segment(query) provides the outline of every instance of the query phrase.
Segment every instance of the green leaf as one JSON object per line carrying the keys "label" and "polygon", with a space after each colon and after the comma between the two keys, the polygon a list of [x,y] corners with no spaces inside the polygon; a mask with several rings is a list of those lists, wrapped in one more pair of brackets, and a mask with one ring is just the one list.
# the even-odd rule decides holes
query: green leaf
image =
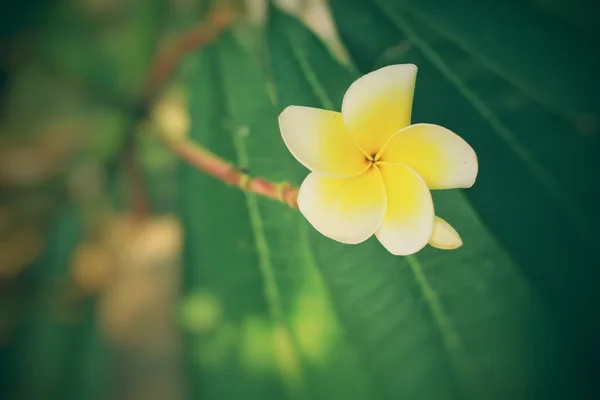
{"label": "green leaf", "polygon": [[[280,388],[276,385],[272,386],[271,377],[256,380],[248,379],[242,365],[238,365],[235,345],[245,317],[252,316],[266,318],[267,306],[262,294],[261,279],[257,264],[252,230],[245,204],[244,194],[200,173],[185,164],[181,169],[181,212],[186,240],[184,254],[184,305],[190,309],[188,319],[196,320],[200,318],[207,321],[200,325],[185,323],[188,368],[194,371],[190,374],[194,398],[234,398],[250,392],[257,397],[280,397]],[[233,160],[236,155],[232,136],[222,127],[225,114],[218,60],[218,48],[211,47],[189,60],[185,68],[190,70],[188,80],[190,88],[189,104],[192,126],[190,137],[225,158]]]}
{"label": "green leaf", "polygon": [[[319,265],[348,332],[354,340],[382,391],[390,398],[525,398],[540,381],[536,371],[544,362],[534,357],[536,331],[532,326],[533,302],[519,272],[478,219],[460,192],[436,193],[435,202],[440,216],[449,220],[464,236],[465,246],[459,250],[451,252],[428,249],[414,256],[402,258],[390,256],[374,239],[359,246],[346,246],[334,243],[313,233],[313,243]],[[356,76],[339,65],[311,33],[288,16],[274,11],[269,36],[272,63],[281,106],[293,104],[338,109],[345,90]]]}
{"label": "green leaf", "polygon": [[[194,395],[218,398],[282,398],[280,380],[289,398],[370,398],[367,383],[354,350],[349,347],[333,312],[319,272],[314,266],[313,253],[307,242],[307,225],[298,213],[284,205],[231,188],[187,166],[181,170],[182,196],[181,210],[186,235],[184,304],[195,301],[196,306],[186,307],[188,367],[193,371]],[[184,69],[189,72],[189,105],[192,124],[191,138],[220,156],[248,169],[253,174],[275,181],[287,180],[294,176],[293,161],[279,135],[276,109],[268,95],[268,85],[256,61],[244,52],[232,35],[227,35],[217,43],[194,57]],[[221,316],[208,325],[203,315],[213,314],[216,306]]]}
{"label": "green leaf", "polygon": [[[353,247],[336,243],[315,232],[299,213],[273,201],[240,192],[185,166],[181,171],[183,219],[186,233],[184,309],[188,363],[196,397],[276,396],[326,398],[525,399],[543,391],[554,366],[546,357],[546,347],[556,343],[523,276],[506,251],[495,241],[460,191],[434,193],[437,213],[456,227],[466,243],[461,249],[449,252],[429,248],[411,257],[393,257],[374,239]],[[336,61],[322,44],[302,23],[272,8],[267,35],[270,71],[275,83],[277,108],[269,101],[268,83],[255,62],[229,34],[188,63],[192,139],[255,174],[274,181],[290,180],[296,185],[307,173],[286,150],[277,128],[277,111],[291,104],[339,109],[344,91],[358,75]],[[291,335],[289,341],[274,340],[273,330]]]}
{"label": "green leaf", "polygon": [[369,0],[334,0],[332,10],[342,38],[356,64],[365,73],[388,64],[415,63],[419,68],[413,113],[415,122],[439,123],[463,136],[475,149],[481,162],[478,182],[465,193],[483,221],[500,241],[543,301],[555,329],[563,341],[556,346],[565,350],[556,353],[556,370],[549,389],[557,398],[574,395],[572,391],[590,384],[588,373],[592,356],[598,349],[596,338],[600,324],[600,316],[596,310],[598,271],[594,264],[597,236],[595,228],[600,220],[598,208],[600,184],[597,178],[600,168],[597,155],[600,148],[594,125],[599,117],[594,61],[587,50],[594,40],[559,23],[524,2],[462,2]]}

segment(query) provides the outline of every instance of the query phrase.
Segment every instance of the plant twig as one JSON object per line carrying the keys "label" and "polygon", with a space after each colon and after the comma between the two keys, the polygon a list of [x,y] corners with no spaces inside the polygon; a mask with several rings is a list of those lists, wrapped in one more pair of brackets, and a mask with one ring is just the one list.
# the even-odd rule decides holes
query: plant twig
{"label": "plant twig", "polygon": [[[184,57],[192,51],[197,49],[208,43],[232,23],[235,17],[236,10],[232,5],[224,4],[213,9],[207,16],[203,22],[187,31],[166,50],[158,53],[148,72],[139,105],[140,118],[148,115],[148,111],[154,101]],[[185,161],[207,174],[228,184],[258,195],[282,202],[292,208],[297,208],[298,189],[293,187],[287,182],[275,183],[260,177],[252,177],[209,151],[189,141],[169,138],[165,135],[161,135],[161,139],[167,147]],[[150,210],[144,198],[143,187],[139,182],[132,182],[131,189],[133,204],[140,208],[137,213],[139,217]],[[127,165],[133,180],[144,179],[131,161]],[[129,152],[129,157],[134,157],[133,148]]]}
{"label": "plant twig", "polygon": [[136,104],[136,118],[131,127],[132,132],[128,135],[121,158],[122,166],[128,179],[129,196],[133,212],[138,218],[143,219],[150,213],[151,209],[145,183],[145,178],[141,169],[136,151],[136,136],[135,132],[141,120],[147,117],[156,98],[164,88],[184,57],[191,52],[200,48],[214,39],[233,22],[237,10],[230,4],[225,3],[216,7],[208,13],[204,20],[181,35],[166,50],[158,51],[150,64],[140,96]]}
{"label": "plant twig", "polygon": [[260,177],[253,177],[243,172],[230,163],[222,159],[208,150],[186,140],[176,140],[161,136],[163,143],[182,159],[205,173],[214,177],[230,185],[236,186],[241,189],[268,198],[279,201],[294,209],[298,207],[297,199],[298,195],[298,189],[286,182],[276,183],[272,182]]}
{"label": "plant twig", "polygon": [[185,32],[163,51],[158,51],[153,63],[151,65],[146,78],[146,82],[142,94],[142,98],[146,104],[150,103],[164,87],[173,73],[180,64],[183,58],[191,52],[200,48],[213,40],[234,21],[236,14],[236,9],[228,3],[217,6],[209,12],[202,22]]}
{"label": "plant twig", "polygon": [[[292,208],[297,208],[298,189],[293,187],[288,182],[275,183],[260,177],[252,177],[230,163],[222,159],[208,150],[188,140],[171,138],[163,133],[160,138],[166,146],[183,160],[207,174],[228,184],[258,195],[282,202]],[[180,38],[175,45],[171,46],[168,51],[158,58],[148,75],[148,83],[145,90],[146,96],[153,96],[157,89],[163,87],[165,82],[184,56],[191,51],[207,43],[214,38],[234,20],[236,10],[230,4],[215,8],[207,17],[206,23],[193,28]]]}

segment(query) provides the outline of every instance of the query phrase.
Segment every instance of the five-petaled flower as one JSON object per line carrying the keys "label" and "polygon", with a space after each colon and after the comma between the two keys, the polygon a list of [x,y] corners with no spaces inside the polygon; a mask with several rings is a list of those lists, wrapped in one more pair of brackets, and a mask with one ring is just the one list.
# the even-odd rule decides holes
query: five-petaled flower
{"label": "five-petaled flower", "polygon": [[463,243],[455,230],[446,222],[435,215],[430,189],[468,188],[474,184],[479,169],[475,151],[461,138],[446,128],[431,124],[410,124],[417,67],[411,64],[388,66],[363,76],[354,82],[345,93],[341,113],[302,106],[289,106],[279,116],[280,129],[287,147],[299,162],[312,171],[301,184],[298,197],[299,209],[313,227],[325,236],[343,243],[356,244],[364,241],[374,234],[385,248],[394,255],[409,255],[421,250],[428,243],[435,247],[449,249],[458,247]]}

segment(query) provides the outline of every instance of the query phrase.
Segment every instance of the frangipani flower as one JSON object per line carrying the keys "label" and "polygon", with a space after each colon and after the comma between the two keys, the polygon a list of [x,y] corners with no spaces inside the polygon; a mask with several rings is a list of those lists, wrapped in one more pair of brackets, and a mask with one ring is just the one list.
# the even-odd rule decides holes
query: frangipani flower
{"label": "frangipani flower", "polygon": [[313,227],[325,236],[343,243],[354,244],[363,242],[374,234],[384,247],[394,255],[409,255],[419,251],[429,243],[435,247],[449,249],[460,247],[463,243],[455,230],[445,221],[435,215],[430,190],[472,187],[478,173],[478,162],[474,150],[461,138],[446,128],[430,124],[410,124],[417,67],[411,64],[388,66],[363,76],[354,82],[345,93],[341,113],[302,106],[289,106],[279,116],[280,129],[286,145],[295,158],[312,172],[305,178],[299,190],[298,201],[299,209]]}

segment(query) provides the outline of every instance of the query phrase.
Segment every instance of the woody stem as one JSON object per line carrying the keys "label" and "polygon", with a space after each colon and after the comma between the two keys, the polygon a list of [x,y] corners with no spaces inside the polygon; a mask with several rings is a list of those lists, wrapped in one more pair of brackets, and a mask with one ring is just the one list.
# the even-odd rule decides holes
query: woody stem
{"label": "woody stem", "polygon": [[292,186],[287,182],[275,183],[260,177],[253,177],[243,172],[232,164],[224,160],[208,150],[188,140],[171,139],[161,135],[161,138],[167,147],[180,158],[203,172],[230,185],[235,186],[245,191],[249,192],[281,202],[294,209],[298,208],[297,198],[298,196],[298,189]]}

